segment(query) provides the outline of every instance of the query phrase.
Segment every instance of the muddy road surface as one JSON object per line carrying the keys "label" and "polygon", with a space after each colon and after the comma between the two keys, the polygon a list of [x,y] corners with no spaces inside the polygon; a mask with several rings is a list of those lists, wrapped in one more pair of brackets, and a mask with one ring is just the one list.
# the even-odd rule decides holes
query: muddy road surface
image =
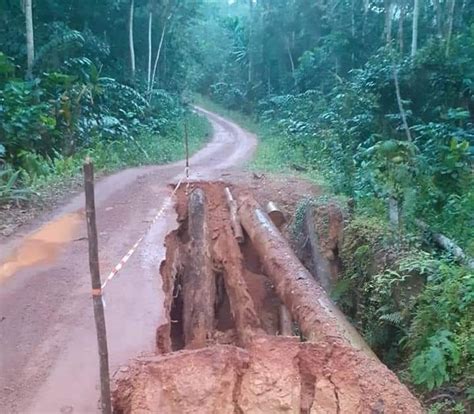
{"label": "muddy road surface", "polygon": [[[98,413],[98,356],[90,293],[86,232],[83,211],[83,193],[42,220],[26,227],[26,236],[12,236],[0,243],[0,413]],[[159,274],[159,265],[165,254],[163,243],[166,234],[176,226],[176,214],[169,200],[171,190],[167,185],[180,179],[184,172],[184,161],[168,165],[129,169],[103,179],[96,185],[96,192],[101,270],[103,278],[147,229],[156,213],[164,205],[169,206],[162,217],[152,226],[140,248],[114,280],[108,285],[105,295],[110,364],[112,373],[129,359],[140,353],[154,350],[156,329],[163,321],[163,296]],[[250,158],[256,144],[255,138],[232,123],[209,112],[199,109],[214,125],[213,141],[191,158],[191,179],[209,179],[218,177],[224,169],[238,166]]]}

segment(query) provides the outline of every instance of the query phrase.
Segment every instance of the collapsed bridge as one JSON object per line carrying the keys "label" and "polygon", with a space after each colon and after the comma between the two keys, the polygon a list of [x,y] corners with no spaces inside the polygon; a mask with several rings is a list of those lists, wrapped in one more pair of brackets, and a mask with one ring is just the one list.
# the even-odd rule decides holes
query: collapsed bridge
{"label": "collapsed bridge", "polygon": [[324,290],[298,259],[281,233],[249,191],[220,182],[193,182],[189,189],[181,188],[177,193],[178,228],[166,237],[167,255],[161,267],[167,322],[158,328],[156,355],[137,358],[129,367],[117,373],[114,395],[114,408],[117,413],[315,413],[423,413],[418,401],[387,367],[380,362],[357,332],[328,297]]}

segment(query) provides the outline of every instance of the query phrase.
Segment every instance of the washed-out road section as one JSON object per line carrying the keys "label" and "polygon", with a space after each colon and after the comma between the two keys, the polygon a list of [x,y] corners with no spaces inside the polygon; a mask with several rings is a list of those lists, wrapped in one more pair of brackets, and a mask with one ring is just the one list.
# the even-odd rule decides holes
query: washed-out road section
{"label": "washed-out road section", "polygon": [[[80,194],[50,216],[46,222],[31,225],[31,232],[25,237],[11,237],[0,245],[0,413],[81,413],[88,414],[98,412],[99,389],[97,344],[91,300],[86,231],[83,209],[84,195]],[[165,235],[176,226],[176,216],[169,200],[171,190],[168,184],[178,182],[184,174],[184,161],[168,165],[128,169],[103,179],[96,186],[96,199],[101,271],[103,279],[142,234],[148,232],[140,247],[116,278],[107,287],[105,293],[107,331],[111,372],[139,353],[153,351],[155,347],[155,332],[163,317],[163,296],[159,266],[165,255],[164,244]],[[209,118],[214,128],[213,139],[190,159],[191,179],[215,179],[226,169],[240,166],[250,158],[256,145],[255,138],[231,122],[201,108],[196,109]],[[151,221],[164,204],[169,206],[159,220],[150,227]]]}

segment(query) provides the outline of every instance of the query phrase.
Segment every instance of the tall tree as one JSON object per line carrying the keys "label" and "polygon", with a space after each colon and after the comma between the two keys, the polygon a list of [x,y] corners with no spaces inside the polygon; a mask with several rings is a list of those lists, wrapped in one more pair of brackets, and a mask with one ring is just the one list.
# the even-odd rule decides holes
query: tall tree
{"label": "tall tree", "polygon": [[450,0],[449,6],[448,23],[446,41],[446,56],[448,56],[449,55],[451,39],[452,35],[454,18],[454,14],[456,2],[456,0]]}
{"label": "tall tree", "polygon": [[416,55],[418,43],[418,25],[419,21],[420,5],[420,0],[414,0],[413,16],[412,33],[412,37],[411,56],[413,57]]}
{"label": "tall tree", "polygon": [[154,86],[157,71],[158,63],[160,58],[164,40],[168,22],[171,17],[171,15],[169,15],[169,16],[165,18],[162,29],[159,43],[158,48],[156,54],[151,80],[149,83],[148,88],[148,93],[149,91],[150,93]]}
{"label": "tall tree", "polygon": [[134,8],[135,4],[134,0],[130,0],[129,9],[129,45],[130,57],[131,77],[133,81],[135,79],[136,69],[135,47],[134,40]]}
{"label": "tall tree", "polygon": [[154,1],[150,0],[149,4],[148,17],[148,57],[147,80],[147,88],[149,91],[150,87],[151,80],[152,62],[152,35],[153,17]]}
{"label": "tall tree", "polygon": [[35,56],[34,49],[34,32],[33,23],[32,4],[32,0],[24,0],[24,8],[26,27],[26,39],[27,61],[27,78],[31,80],[33,69]]}
{"label": "tall tree", "polygon": [[386,44],[390,44],[392,39],[392,31],[393,11],[394,5],[391,0],[384,0],[385,17],[384,32],[384,36]]}

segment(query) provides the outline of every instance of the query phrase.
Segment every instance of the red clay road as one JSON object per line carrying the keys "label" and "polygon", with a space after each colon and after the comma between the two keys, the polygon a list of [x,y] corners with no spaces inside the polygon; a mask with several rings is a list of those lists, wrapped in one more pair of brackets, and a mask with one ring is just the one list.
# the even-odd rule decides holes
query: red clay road
{"label": "red clay road", "polygon": [[[27,237],[12,236],[0,246],[0,413],[98,413],[98,356],[91,300],[87,250],[86,229],[82,209],[84,195],[80,194],[47,218],[30,225],[31,233]],[[111,372],[137,354],[154,350],[155,331],[162,317],[162,295],[159,265],[164,256],[164,237],[175,225],[175,213],[168,207],[163,217],[152,226],[143,243],[118,276],[107,287],[105,296],[107,331]],[[101,267],[103,278],[146,230],[157,211],[170,197],[169,183],[177,182],[183,175],[184,161],[168,165],[129,169],[103,179],[96,186],[97,210]],[[224,169],[240,165],[251,157],[256,144],[255,138],[232,123],[214,114],[198,108],[213,123],[214,133],[212,141],[191,159],[191,178],[217,178]]]}

